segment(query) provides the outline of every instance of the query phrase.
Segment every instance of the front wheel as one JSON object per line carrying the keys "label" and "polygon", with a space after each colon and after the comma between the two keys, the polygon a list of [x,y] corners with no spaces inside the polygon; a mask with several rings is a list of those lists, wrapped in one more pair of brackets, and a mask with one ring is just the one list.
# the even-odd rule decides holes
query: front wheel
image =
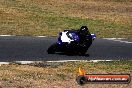
{"label": "front wheel", "polygon": [[58,45],[59,44],[55,43],[49,47],[47,51],[49,55],[50,54],[53,54],[57,51],[58,47]]}

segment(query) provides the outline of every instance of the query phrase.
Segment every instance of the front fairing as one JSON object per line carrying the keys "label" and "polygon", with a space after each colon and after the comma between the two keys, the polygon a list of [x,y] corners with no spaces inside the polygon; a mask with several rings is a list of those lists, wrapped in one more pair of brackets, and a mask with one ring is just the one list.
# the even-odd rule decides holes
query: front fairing
{"label": "front fairing", "polygon": [[72,31],[73,32],[69,31],[71,32],[67,31],[63,31],[65,32],[60,32],[59,35],[57,43],[60,44],[65,43],[69,43],[69,44],[73,41],[79,42],[79,37],[76,32]]}
{"label": "front fairing", "polygon": [[79,42],[79,37],[77,33],[75,32],[68,32],[67,35],[70,39],[76,42]]}
{"label": "front fairing", "polygon": [[95,40],[96,39],[96,35],[95,34],[91,34],[92,40]]}

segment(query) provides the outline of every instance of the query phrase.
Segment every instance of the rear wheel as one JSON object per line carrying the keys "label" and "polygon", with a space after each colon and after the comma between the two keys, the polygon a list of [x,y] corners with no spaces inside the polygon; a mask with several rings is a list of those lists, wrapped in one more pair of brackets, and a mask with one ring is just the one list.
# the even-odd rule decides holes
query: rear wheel
{"label": "rear wheel", "polygon": [[57,51],[58,47],[58,45],[59,44],[55,43],[49,47],[47,51],[49,55],[50,54],[53,54]]}

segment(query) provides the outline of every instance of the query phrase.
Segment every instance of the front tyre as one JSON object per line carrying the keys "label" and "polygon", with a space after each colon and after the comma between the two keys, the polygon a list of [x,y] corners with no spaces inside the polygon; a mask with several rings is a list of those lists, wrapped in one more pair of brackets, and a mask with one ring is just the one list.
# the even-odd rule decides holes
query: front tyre
{"label": "front tyre", "polygon": [[47,51],[49,55],[50,54],[53,54],[57,51],[58,47],[58,45],[59,44],[55,43],[49,47]]}

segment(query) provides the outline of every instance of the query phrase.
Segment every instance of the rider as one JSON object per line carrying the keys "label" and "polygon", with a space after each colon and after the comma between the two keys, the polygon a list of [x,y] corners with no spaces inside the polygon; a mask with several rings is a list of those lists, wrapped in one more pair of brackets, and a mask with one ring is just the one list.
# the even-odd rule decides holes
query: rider
{"label": "rider", "polygon": [[70,44],[72,47],[80,49],[81,48],[89,48],[89,47],[92,43],[92,37],[89,31],[87,26],[82,26],[78,31],[77,29],[77,33],[79,37],[79,42],[71,42],[71,44]]}
{"label": "rider", "polygon": [[79,43],[81,47],[82,46],[91,45],[92,43],[92,37],[89,31],[87,26],[82,26],[78,31],[78,35],[80,39]]}

